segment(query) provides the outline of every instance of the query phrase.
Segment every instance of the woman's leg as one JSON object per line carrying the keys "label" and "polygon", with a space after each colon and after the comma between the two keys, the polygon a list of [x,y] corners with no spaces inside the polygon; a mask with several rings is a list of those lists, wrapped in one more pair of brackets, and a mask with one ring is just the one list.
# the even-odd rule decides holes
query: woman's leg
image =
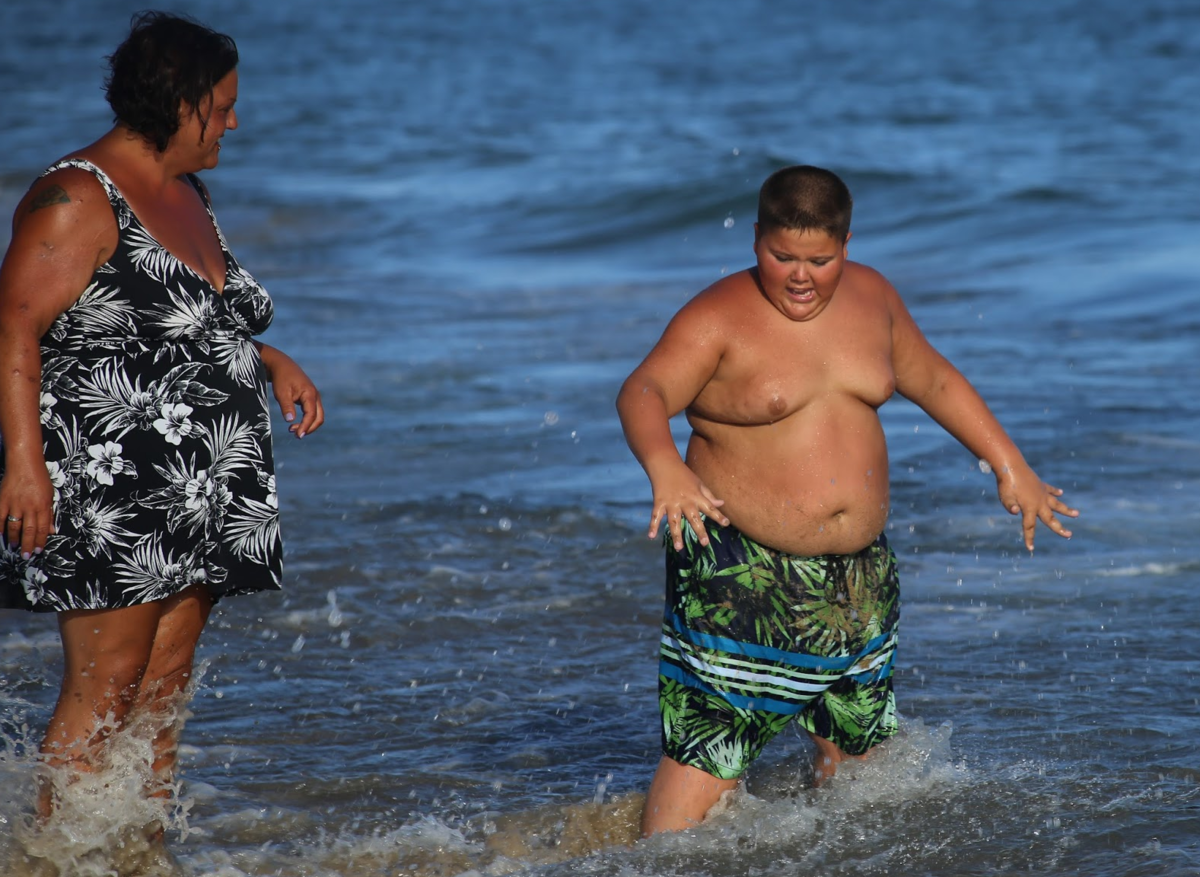
{"label": "woman's leg", "polygon": [[[148,665],[161,610],[158,602],[138,606],[108,610],[72,610],[59,613],[58,619],[64,656],[63,677],[59,695],[41,747],[43,759],[50,767],[86,771],[92,770],[97,748],[115,730],[121,726],[136,701],[143,676]],[[53,788],[44,782],[39,796],[38,811],[44,818],[50,814]]]}
{"label": "woman's leg", "polygon": [[[92,771],[98,750],[106,738],[123,726],[132,711],[147,709],[159,714],[162,724],[154,742],[154,769],[165,784],[170,782],[175,763],[179,726],[174,713],[181,701],[181,693],[190,678],[198,639],[213,605],[206,587],[194,586],[166,600],[115,610],[76,610],[59,613],[60,634],[64,652],[64,672],[60,694],[41,748],[45,764],[80,771]],[[52,808],[52,787],[44,783],[39,796],[38,813],[47,818]]]}
{"label": "woman's leg", "polygon": [[146,710],[153,716],[158,729],[154,742],[154,757],[153,768],[163,785],[154,794],[167,795],[166,786],[173,781],[181,723],[179,714],[184,702],[184,692],[191,679],[198,640],[210,614],[213,603],[207,589],[202,586],[193,586],[162,602],[162,610],[155,633],[150,659],[141,683],[135,708],[139,711]]}

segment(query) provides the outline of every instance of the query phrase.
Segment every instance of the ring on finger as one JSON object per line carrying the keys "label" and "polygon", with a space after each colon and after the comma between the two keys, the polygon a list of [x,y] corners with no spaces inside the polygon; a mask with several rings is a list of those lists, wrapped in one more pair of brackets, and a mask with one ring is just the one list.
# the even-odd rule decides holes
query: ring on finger
{"label": "ring on finger", "polygon": [[21,517],[16,517],[11,515],[7,515],[7,521],[10,523],[19,523],[24,519]]}

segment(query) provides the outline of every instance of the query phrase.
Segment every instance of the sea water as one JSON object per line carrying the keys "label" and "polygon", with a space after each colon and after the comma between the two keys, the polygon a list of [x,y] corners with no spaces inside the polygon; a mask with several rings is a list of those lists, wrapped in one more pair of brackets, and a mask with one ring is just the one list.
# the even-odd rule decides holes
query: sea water
{"label": "sea water", "polygon": [[[1200,874],[1200,622],[1195,587],[1200,568],[1200,107],[1193,66],[1200,49],[1200,3],[1182,0],[846,2],[466,0],[260,4],[195,0],[174,5],[235,36],[241,51],[239,121],[206,181],[234,252],[273,292],[279,317],[265,339],[298,359],[322,389],[329,423],[298,443],[279,425],[276,450],[287,559],[284,592],[223,601],[203,637],[176,798],[160,816],[179,869],[217,877],[517,874],[710,877],[749,875]],[[772,744],[743,789],[697,830],[635,843],[637,811],[659,754],[655,677],[662,551],[646,539],[649,487],[623,442],[612,404],[617,388],[690,294],[750,262],[756,188],[772,169],[797,161],[833,167],[857,197],[850,253],[890,277],[932,342],[974,382],[1040,474],[1084,511],[1067,543],[1043,529],[1032,557],[977,462],[915,407],[897,398],[881,410],[891,452],[892,512],[887,532],[901,562],[904,616],[895,676],[902,734],[819,790],[811,788],[809,743],[789,731]],[[58,865],[78,873],[145,873],[161,864],[119,822],[143,823],[133,743],[93,798],[50,835],[30,829],[37,745],[56,696],[61,660],[53,618],[4,612],[0,629],[0,872],[19,874]],[[0,9],[0,205],[6,217],[43,166],[108,130],[102,69],[137,3],[7,0]]]}

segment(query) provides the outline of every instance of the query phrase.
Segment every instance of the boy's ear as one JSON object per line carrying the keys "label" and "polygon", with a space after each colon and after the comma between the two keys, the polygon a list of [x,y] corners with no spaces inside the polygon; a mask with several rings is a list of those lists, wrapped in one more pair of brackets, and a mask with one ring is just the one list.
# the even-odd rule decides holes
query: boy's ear
{"label": "boy's ear", "polygon": [[756,246],[759,241],[760,237],[760,230],[759,225],[756,221],[753,226],[754,232],[754,242]]}

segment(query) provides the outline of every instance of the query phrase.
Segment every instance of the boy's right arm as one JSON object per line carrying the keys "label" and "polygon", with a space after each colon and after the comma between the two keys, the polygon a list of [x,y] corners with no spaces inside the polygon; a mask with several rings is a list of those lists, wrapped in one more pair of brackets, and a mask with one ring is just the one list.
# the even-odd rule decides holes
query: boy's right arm
{"label": "boy's right arm", "polygon": [[694,299],[672,321],[652,351],[625,381],[617,398],[617,408],[628,445],[650,479],[653,495],[649,539],[656,538],[661,520],[665,515],[675,549],[683,549],[682,520],[687,519],[703,544],[709,544],[702,514],[726,526],[730,522],[718,509],[723,504],[681,459],[670,430],[669,420],[693,402],[715,373],[723,348],[719,324],[701,299]]}

